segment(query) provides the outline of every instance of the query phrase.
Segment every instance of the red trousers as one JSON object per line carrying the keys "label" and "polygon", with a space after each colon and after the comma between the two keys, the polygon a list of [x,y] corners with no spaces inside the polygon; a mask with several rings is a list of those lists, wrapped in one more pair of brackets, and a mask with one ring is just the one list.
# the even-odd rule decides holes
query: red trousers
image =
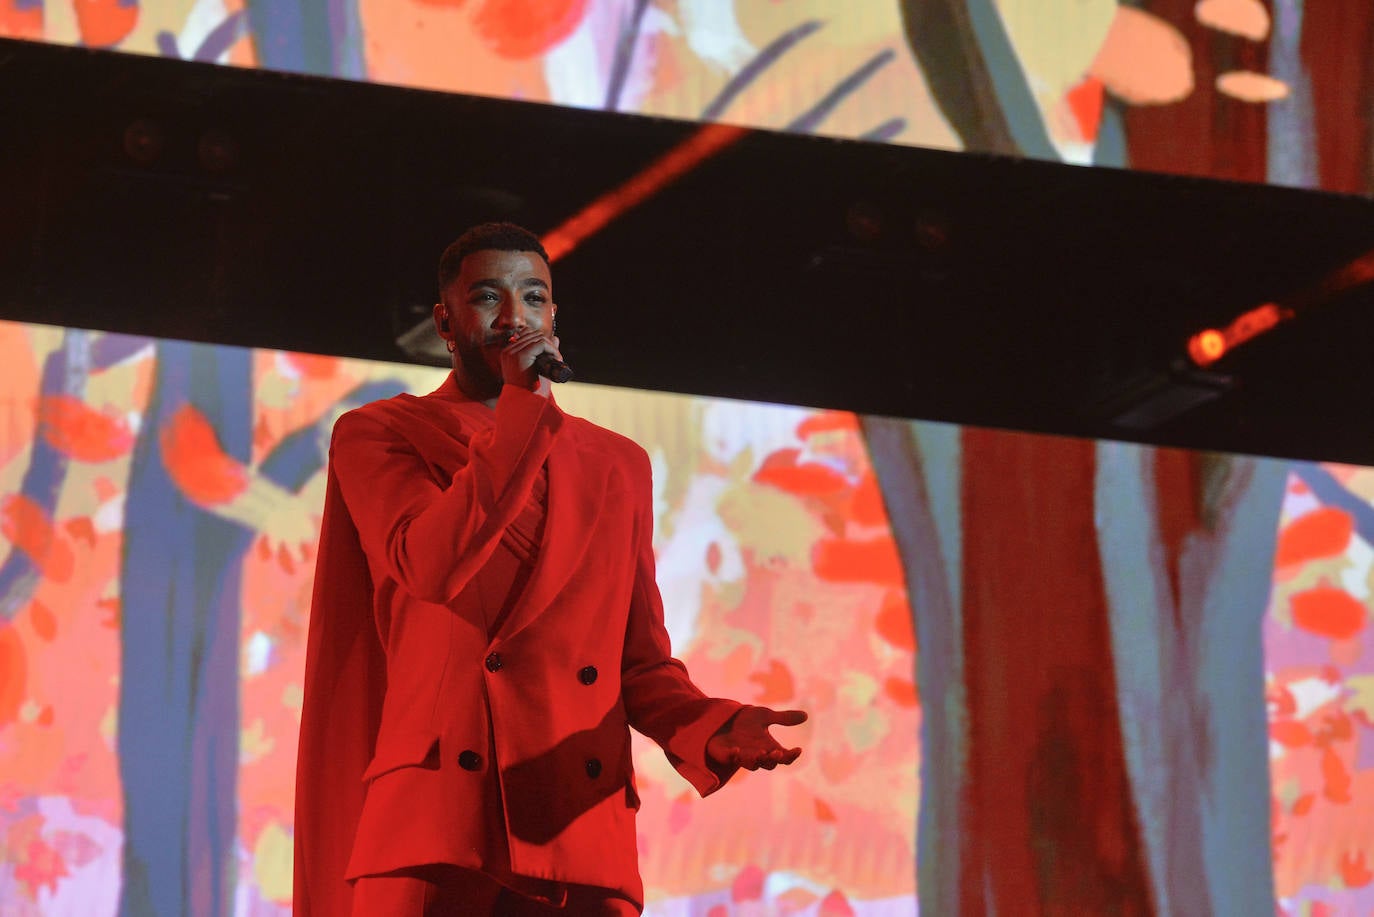
{"label": "red trousers", "polygon": [[569,886],[565,907],[556,907],[511,891],[481,873],[450,866],[432,865],[411,868],[381,875],[359,877],[354,884],[352,917],[515,917],[635,917],[640,911],[633,903],[604,889],[582,886]]}

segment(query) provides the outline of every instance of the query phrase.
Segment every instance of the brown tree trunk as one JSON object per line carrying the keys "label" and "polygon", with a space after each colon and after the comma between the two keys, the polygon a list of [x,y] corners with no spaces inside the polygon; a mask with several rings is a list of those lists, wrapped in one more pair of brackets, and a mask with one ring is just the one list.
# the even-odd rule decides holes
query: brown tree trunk
{"label": "brown tree trunk", "polygon": [[1136,169],[1261,183],[1267,180],[1267,119],[1264,105],[1236,100],[1217,91],[1216,80],[1221,73],[1239,69],[1268,73],[1266,45],[1202,26],[1194,15],[1196,0],[1150,0],[1141,6],[1177,28],[1190,43],[1194,66],[1195,88],[1189,97],[1177,103],[1159,106],[1129,106],[1123,110],[1129,165]]}
{"label": "brown tree trunk", "polygon": [[960,877],[962,913],[1145,914],[1151,911],[1151,896],[1124,758],[1105,596],[1093,516],[1094,442],[969,429],[963,432],[963,614],[968,713],[968,763]]}

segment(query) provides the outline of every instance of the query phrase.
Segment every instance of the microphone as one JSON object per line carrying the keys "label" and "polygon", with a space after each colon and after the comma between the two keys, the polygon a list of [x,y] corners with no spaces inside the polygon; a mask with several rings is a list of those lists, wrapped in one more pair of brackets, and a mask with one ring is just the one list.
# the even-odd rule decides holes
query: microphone
{"label": "microphone", "polygon": [[569,381],[573,378],[573,372],[567,364],[557,359],[552,353],[546,351],[541,353],[534,359],[533,368],[537,374],[545,377],[556,383],[561,383]]}

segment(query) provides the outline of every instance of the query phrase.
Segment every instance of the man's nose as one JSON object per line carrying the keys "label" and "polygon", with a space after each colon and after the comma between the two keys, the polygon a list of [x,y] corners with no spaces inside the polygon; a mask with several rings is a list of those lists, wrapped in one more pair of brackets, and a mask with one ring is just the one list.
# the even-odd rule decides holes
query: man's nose
{"label": "man's nose", "polygon": [[504,330],[522,328],[527,324],[521,302],[515,297],[505,297],[501,304],[496,319],[497,327]]}

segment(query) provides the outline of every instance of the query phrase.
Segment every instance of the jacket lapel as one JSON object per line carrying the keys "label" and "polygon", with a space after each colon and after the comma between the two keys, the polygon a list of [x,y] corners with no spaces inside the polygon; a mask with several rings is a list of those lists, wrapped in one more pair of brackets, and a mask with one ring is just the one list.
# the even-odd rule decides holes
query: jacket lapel
{"label": "jacket lapel", "polygon": [[539,552],[532,572],[512,611],[495,636],[498,640],[508,639],[534,621],[550,604],[578,566],[591,541],[603,502],[609,466],[595,451],[584,451],[585,442],[575,429],[565,429],[547,458],[547,513]]}

